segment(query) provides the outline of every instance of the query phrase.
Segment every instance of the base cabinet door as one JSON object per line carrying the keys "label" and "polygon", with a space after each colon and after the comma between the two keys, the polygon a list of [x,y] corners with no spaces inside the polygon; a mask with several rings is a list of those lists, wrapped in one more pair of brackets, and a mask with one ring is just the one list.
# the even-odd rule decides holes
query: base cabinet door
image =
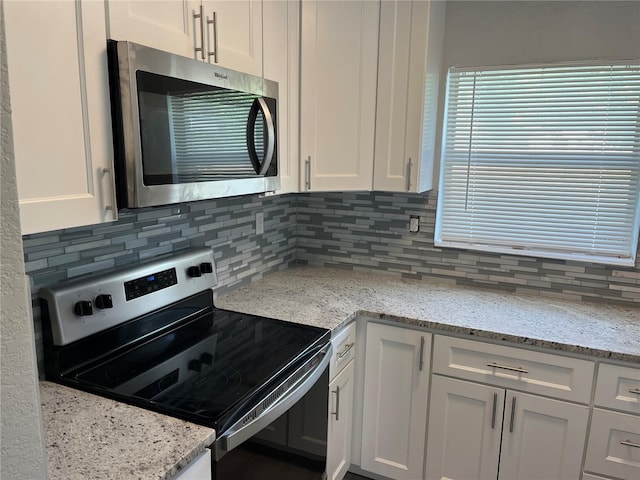
{"label": "base cabinet door", "polygon": [[505,393],[502,389],[434,375],[432,380],[428,438],[427,443],[426,480],[445,479],[460,480],[464,479],[493,480],[497,479]]}
{"label": "base cabinet door", "polygon": [[367,471],[398,480],[413,480],[422,478],[425,447],[431,334],[411,329],[372,323],[367,324],[365,360],[364,399],[362,434],[361,467]]}
{"label": "base cabinet door", "polygon": [[327,451],[327,480],[341,480],[347,472],[350,466],[351,450],[354,383],[355,366],[353,360],[331,381],[329,389],[329,409]]}
{"label": "base cabinet door", "polygon": [[432,385],[426,468],[426,479],[477,479],[530,480],[576,479],[580,478],[589,410],[587,405],[578,405],[566,402],[434,375]]}
{"label": "base cabinet door", "polygon": [[573,479],[580,478],[589,411],[588,407],[522,393],[507,391],[500,466],[500,479]]}

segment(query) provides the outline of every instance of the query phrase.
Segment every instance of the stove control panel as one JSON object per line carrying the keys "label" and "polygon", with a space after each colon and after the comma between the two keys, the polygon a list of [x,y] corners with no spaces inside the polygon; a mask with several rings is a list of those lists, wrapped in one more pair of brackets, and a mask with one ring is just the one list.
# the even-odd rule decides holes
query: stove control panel
{"label": "stove control panel", "polygon": [[156,310],[184,298],[214,287],[217,282],[212,248],[203,247],[186,251],[103,273],[84,276],[61,283],[51,288],[41,290],[40,297],[44,300],[50,321],[54,345],[62,346]]}
{"label": "stove control panel", "polygon": [[125,295],[127,301],[170,287],[177,284],[177,276],[175,267],[166,270],[141,277],[124,283]]}

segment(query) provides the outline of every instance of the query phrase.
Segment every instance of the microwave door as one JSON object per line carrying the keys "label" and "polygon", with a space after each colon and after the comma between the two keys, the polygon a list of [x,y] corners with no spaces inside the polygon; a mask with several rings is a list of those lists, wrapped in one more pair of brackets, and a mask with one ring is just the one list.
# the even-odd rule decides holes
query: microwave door
{"label": "microwave door", "polygon": [[[274,120],[270,110],[264,98],[259,98],[255,99],[251,107],[247,123],[246,139],[250,160],[256,173],[261,176],[264,176],[268,170],[274,157],[275,147],[275,133]],[[266,138],[266,146],[262,163],[260,161],[256,146],[256,122],[260,113],[264,123],[264,135]]]}

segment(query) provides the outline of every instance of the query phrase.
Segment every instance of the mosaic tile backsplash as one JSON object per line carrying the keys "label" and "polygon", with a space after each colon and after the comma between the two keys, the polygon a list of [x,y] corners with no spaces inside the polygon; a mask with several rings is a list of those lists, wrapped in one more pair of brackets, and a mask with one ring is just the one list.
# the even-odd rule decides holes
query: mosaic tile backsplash
{"label": "mosaic tile backsplash", "polygon": [[[511,292],[546,296],[570,300],[640,305],[640,258],[637,258],[635,267],[628,268],[512,255],[504,255],[435,247],[433,241],[437,194],[433,192],[423,195],[375,192],[356,193],[300,194],[296,197],[297,206],[296,253],[297,261],[313,265],[358,269],[374,269],[409,278],[429,279],[461,285],[470,285],[495,288]],[[420,216],[420,230],[416,233],[409,233],[409,215]]]}
{"label": "mosaic tile backsplash", "polygon": [[[131,263],[158,255],[199,246],[214,247],[219,283],[216,294],[259,279],[268,274],[296,263],[361,270],[373,270],[408,278],[431,279],[452,284],[490,287],[505,291],[582,301],[618,303],[640,306],[640,261],[632,268],[611,267],[602,265],[475,252],[433,247],[436,193],[425,195],[375,192],[357,193],[311,193],[264,197],[255,195],[121,213],[119,221],[113,223],[24,236],[26,272],[30,275],[34,304],[34,319],[39,370],[43,372],[42,332],[37,294],[38,290],[68,278]],[[409,215],[420,216],[420,232],[408,233]],[[255,234],[255,215],[264,212],[264,234]]]}

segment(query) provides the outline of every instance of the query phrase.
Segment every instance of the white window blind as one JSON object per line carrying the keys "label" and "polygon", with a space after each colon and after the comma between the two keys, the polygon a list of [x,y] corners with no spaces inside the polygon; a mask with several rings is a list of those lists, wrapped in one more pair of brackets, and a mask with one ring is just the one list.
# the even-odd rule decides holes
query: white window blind
{"label": "white window blind", "polygon": [[640,131],[640,61],[633,65],[621,64],[556,65],[529,67],[453,68],[449,71],[435,237],[435,245],[496,252],[624,265],[634,265],[637,247],[639,223]]}

